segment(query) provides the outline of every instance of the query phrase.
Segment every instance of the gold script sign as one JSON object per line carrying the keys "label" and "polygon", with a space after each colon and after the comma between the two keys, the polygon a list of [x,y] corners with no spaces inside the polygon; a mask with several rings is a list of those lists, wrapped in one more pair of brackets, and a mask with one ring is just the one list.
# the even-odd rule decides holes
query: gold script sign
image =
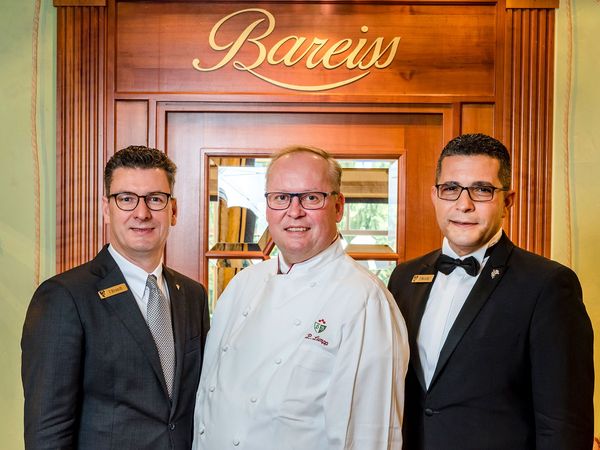
{"label": "gold script sign", "polygon": [[[359,38],[356,43],[351,37],[330,43],[328,39],[313,38],[291,35],[283,37],[269,49],[261,42],[273,32],[276,22],[275,18],[269,11],[258,8],[249,8],[232,13],[218,21],[213,27],[209,35],[209,45],[212,50],[226,53],[219,62],[210,67],[202,67],[200,58],[193,58],[192,64],[195,69],[202,72],[216,71],[230,63],[238,70],[247,72],[264,81],[283,88],[300,91],[323,91],[345,86],[369,75],[371,68],[384,69],[392,63],[398,48],[400,37],[394,37],[384,48],[384,37],[377,37],[370,44],[366,38]],[[282,64],[288,67],[303,64],[309,70],[321,66],[326,69],[331,70],[344,66],[348,69],[361,71],[358,75],[330,84],[302,86],[271,79],[255,70],[265,62],[273,66]],[[238,16],[250,15],[250,13],[259,13],[262,17],[247,25],[235,40],[221,44],[217,42],[220,29],[228,20]],[[254,62],[248,65],[234,58],[245,44],[257,46],[258,54]],[[254,29],[267,20],[267,29],[261,35],[253,36]],[[362,33],[368,33],[368,27],[364,24],[361,28]]]}

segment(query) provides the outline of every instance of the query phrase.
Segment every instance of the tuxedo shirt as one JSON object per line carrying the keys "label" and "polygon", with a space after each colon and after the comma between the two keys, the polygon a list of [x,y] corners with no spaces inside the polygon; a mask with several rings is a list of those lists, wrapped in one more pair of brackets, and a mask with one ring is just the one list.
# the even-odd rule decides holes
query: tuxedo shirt
{"label": "tuxedo shirt", "polygon": [[431,290],[421,322],[417,339],[418,349],[426,385],[428,388],[435,371],[439,357],[440,352],[449,332],[489,257],[485,255],[488,248],[495,244],[500,238],[503,230],[499,229],[497,233],[483,246],[474,252],[460,257],[450,247],[448,240],[444,238],[442,248],[442,254],[463,260],[472,256],[477,260],[480,266],[476,276],[468,275],[463,267],[457,267],[450,274],[446,275],[438,271]]}

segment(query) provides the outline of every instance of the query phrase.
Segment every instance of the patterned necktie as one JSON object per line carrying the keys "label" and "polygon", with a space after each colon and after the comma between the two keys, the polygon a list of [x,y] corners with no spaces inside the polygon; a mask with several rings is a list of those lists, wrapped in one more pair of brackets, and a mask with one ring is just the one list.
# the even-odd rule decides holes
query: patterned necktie
{"label": "patterned necktie", "polygon": [[147,322],[155,342],[158,352],[169,395],[170,398],[172,393],[175,363],[174,341],[170,309],[168,301],[158,286],[156,277],[149,274],[146,285],[149,290],[149,295],[147,309]]}
{"label": "patterned necktie", "polygon": [[448,275],[457,267],[462,267],[466,273],[472,276],[476,276],[479,271],[479,263],[475,257],[471,256],[463,260],[459,259],[455,259],[447,255],[441,254],[438,258],[435,264],[436,270]]}

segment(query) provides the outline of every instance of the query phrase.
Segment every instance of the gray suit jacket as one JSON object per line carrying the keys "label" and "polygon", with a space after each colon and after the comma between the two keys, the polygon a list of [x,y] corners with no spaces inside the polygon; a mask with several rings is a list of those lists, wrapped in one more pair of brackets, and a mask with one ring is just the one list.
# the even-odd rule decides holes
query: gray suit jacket
{"label": "gray suit jacket", "polygon": [[25,398],[25,445],[27,450],[42,449],[186,450],[191,448],[195,396],[201,369],[204,344],[209,325],[206,291],[199,283],[165,267],[164,273],[169,289],[175,342],[176,364],[172,401],[168,395],[157,350],[149,329],[130,289],[102,298],[98,292],[127,282],[105,246],[92,261],[49,279],[40,285],[33,297],[27,313],[22,336],[22,376]]}
{"label": "gray suit jacket", "polygon": [[389,286],[406,320],[411,348],[410,362],[405,385],[404,450],[589,450],[593,444],[593,396],[594,380],[592,327],[583,303],[581,287],[575,273],[567,267],[516,247],[504,234],[493,250],[450,331],[444,344],[430,385],[426,389],[417,344],[418,331],[433,282],[427,283],[413,282],[413,275],[424,274],[436,275],[435,264],[439,250],[398,266],[391,275]]}

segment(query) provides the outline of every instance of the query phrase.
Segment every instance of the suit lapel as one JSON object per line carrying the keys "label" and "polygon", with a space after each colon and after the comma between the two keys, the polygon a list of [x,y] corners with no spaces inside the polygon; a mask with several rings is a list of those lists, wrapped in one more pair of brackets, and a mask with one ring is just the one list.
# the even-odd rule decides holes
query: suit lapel
{"label": "suit lapel", "polygon": [[503,232],[502,237],[495,247],[488,261],[482,270],[477,281],[468,296],[451,329],[441,350],[436,368],[430,384],[431,389],[439,375],[445,366],[456,347],[502,278],[506,271],[508,258],[514,246]]}
{"label": "suit lapel", "polygon": [[[409,313],[409,317],[404,318],[408,322],[409,336],[409,345],[412,350],[410,353],[411,364],[420,383],[423,391],[427,391],[419,355],[417,339],[420,325],[425,309],[434,281],[433,279],[431,282],[415,283],[411,281],[413,287],[411,296],[413,305]],[[431,274],[436,274],[435,263],[440,253],[439,251],[426,258],[418,272],[412,275]]]}
{"label": "suit lapel", "polygon": [[[153,337],[134,297],[128,286],[127,290],[103,299],[98,296],[98,301],[103,302],[121,321],[131,334],[134,340],[139,346],[142,352],[148,359],[168,399],[168,393],[166,389],[166,385],[157,349]],[[106,246],[94,260],[92,270],[97,270],[102,278],[97,285],[98,291],[105,290],[111,287],[126,283],[124,276],[116,263],[108,251]]]}
{"label": "suit lapel", "polygon": [[169,291],[169,295],[171,308],[175,346],[175,353],[176,361],[172,399],[172,414],[176,409],[181,382],[183,367],[183,360],[185,340],[185,323],[186,319],[185,308],[185,294],[183,285],[178,280],[173,271],[163,265],[163,275],[166,279]]}

